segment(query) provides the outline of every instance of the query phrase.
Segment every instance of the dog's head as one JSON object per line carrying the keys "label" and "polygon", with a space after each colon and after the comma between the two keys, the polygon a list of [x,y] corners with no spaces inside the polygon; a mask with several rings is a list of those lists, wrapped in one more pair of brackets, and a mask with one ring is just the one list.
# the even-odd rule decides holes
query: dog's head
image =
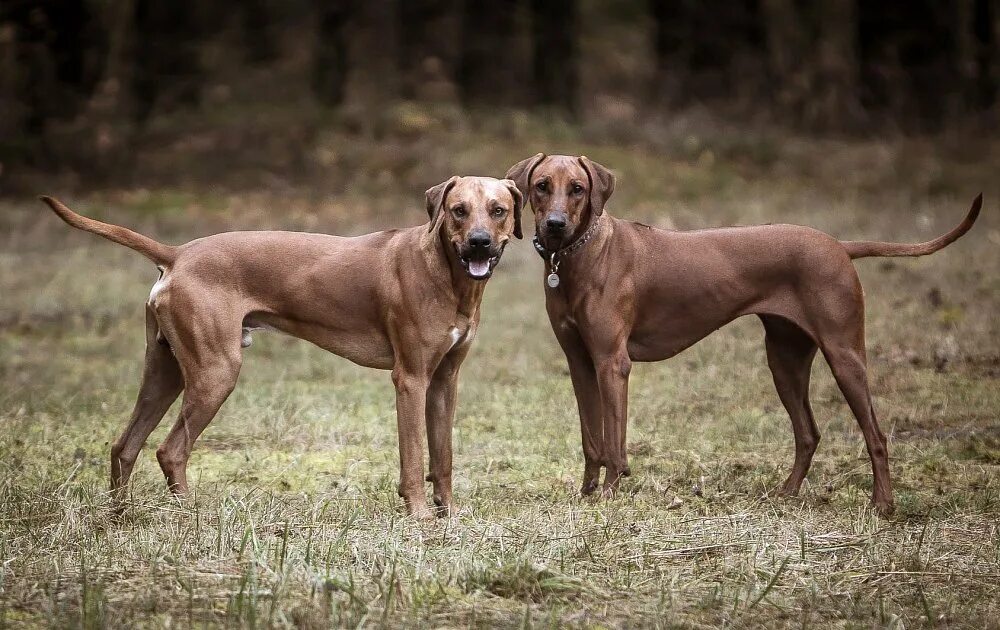
{"label": "dog's head", "polygon": [[426,191],[426,207],[431,220],[429,230],[442,229],[445,240],[451,244],[461,264],[471,278],[478,280],[489,279],[511,235],[521,238],[521,211],[523,204],[523,196],[513,181],[482,177],[454,177],[433,187]]}
{"label": "dog's head", "polygon": [[508,171],[505,177],[514,181],[524,197],[526,203],[530,202],[534,212],[536,235],[545,248],[553,251],[569,245],[586,230],[592,217],[600,216],[615,187],[615,177],[608,169],[584,156],[576,157],[560,155],[547,156],[541,153],[515,164]]}

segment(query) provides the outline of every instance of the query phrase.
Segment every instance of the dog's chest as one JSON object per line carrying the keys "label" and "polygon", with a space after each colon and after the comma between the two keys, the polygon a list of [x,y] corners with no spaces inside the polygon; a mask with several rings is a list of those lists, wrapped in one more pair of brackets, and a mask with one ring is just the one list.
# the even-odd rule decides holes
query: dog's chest
{"label": "dog's chest", "polygon": [[472,342],[475,336],[477,327],[476,322],[471,319],[460,316],[455,323],[449,330],[448,335],[448,351],[464,346]]}
{"label": "dog's chest", "polygon": [[559,325],[562,329],[567,330],[576,330],[578,326],[577,321],[572,314],[567,313],[558,319]]}

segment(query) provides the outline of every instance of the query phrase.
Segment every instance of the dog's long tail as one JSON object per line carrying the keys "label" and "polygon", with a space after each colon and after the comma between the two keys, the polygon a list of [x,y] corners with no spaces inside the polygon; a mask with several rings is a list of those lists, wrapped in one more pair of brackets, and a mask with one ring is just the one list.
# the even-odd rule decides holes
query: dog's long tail
{"label": "dog's long tail", "polygon": [[881,257],[922,256],[933,253],[947,246],[962,236],[972,227],[980,212],[983,200],[981,192],[974,200],[968,213],[961,223],[950,231],[932,240],[916,244],[875,241],[841,241],[851,259],[876,256]]}
{"label": "dog's long tail", "polygon": [[99,235],[114,242],[125,246],[145,256],[158,265],[169,265],[173,263],[176,257],[177,248],[156,241],[150,238],[123,227],[94,220],[76,213],[56,199],[48,196],[41,196],[40,200],[44,202],[62,219],[68,224],[76,228]]}

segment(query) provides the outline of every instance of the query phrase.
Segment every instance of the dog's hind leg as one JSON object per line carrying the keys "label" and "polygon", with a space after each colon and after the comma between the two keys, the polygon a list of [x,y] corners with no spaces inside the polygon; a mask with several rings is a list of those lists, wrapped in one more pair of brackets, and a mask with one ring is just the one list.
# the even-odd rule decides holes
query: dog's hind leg
{"label": "dog's hind leg", "polygon": [[242,317],[223,308],[216,312],[190,314],[193,309],[187,308],[183,317],[170,317],[165,332],[182,371],[185,387],[180,414],[169,434],[157,450],[157,458],[171,491],[179,495],[186,495],[189,489],[186,470],[194,443],[214,417],[235,387],[242,363],[241,328]]}
{"label": "dog's hind leg", "polygon": [[859,424],[862,431],[870,458],[873,472],[874,482],[872,501],[878,511],[884,515],[892,514],[893,508],[893,499],[888,462],[886,437],[879,428],[872,401],[869,388],[863,338],[863,323],[859,333],[850,335],[851,339],[843,344],[828,343],[824,342],[823,352],[838,384]]}
{"label": "dog's hind leg", "polygon": [[791,420],[794,435],[795,451],[793,467],[787,479],[777,493],[784,496],[793,496],[797,494],[807,473],[820,438],[809,401],[809,387],[811,367],[818,346],[808,335],[792,322],[776,316],[761,315],[766,332],[765,343],[768,363],[778,395]]}
{"label": "dog's hind leg", "polygon": [[112,498],[118,507],[122,506],[126,497],[128,480],[143,445],[183,388],[183,380],[179,366],[169,347],[158,337],[159,329],[154,313],[149,306],[146,311],[146,344],[145,363],[142,381],[129,424],[111,449],[111,482]]}
{"label": "dog's hind leg", "polygon": [[167,437],[157,450],[157,458],[171,491],[179,495],[186,495],[189,489],[186,470],[194,443],[214,417],[234,388],[239,374],[240,363],[228,357],[199,365],[185,374],[186,386],[180,415]]}

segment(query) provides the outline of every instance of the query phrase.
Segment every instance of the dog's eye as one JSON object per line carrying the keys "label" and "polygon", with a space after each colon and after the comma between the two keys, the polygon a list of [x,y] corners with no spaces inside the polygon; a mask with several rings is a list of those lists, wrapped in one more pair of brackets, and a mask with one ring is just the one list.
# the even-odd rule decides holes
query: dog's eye
{"label": "dog's eye", "polygon": [[506,213],[506,209],[501,206],[498,206],[493,209],[492,214],[493,217],[499,219],[504,217]]}
{"label": "dog's eye", "polygon": [[458,219],[462,219],[466,217],[467,213],[466,209],[462,206],[457,206],[452,209],[453,215]]}
{"label": "dog's eye", "polygon": [[543,193],[547,191],[547,182],[543,181],[541,181],[536,184],[536,188],[538,191]]}
{"label": "dog's eye", "polygon": [[572,188],[572,193],[575,194],[580,194],[584,191],[583,187],[579,184],[574,184]]}

